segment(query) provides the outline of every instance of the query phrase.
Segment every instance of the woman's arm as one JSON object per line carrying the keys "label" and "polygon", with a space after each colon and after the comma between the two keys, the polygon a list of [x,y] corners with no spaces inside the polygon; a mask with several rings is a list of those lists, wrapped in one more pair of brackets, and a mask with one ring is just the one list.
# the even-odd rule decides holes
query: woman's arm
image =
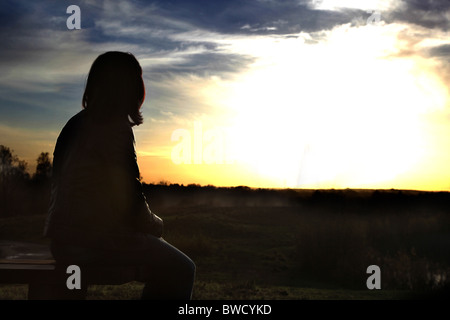
{"label": "woman's arm", "polygon": [[[163,233],[163,220],[158,216],[151,211],[148,205],[144,195],[141,190],[141,199],[139,200],[141,208],[137,212],[138,214],[136,218],[136,230],[142,232],[151,234],[157,237],[161,237]],[[138,188],[143,189],[141,184],[138,180],[139,185]]]}
{"label": "woman's arm", "polygon": [[158,216],[151,211],[144,193],[143,187],[140,181],[140,171],[137,163],[137,159],[135,150],[134,145],[134,136],[132,133],[132,149],[129,155],[129,163],[131,167],[132,171],[133,180],[134,180],[133,186],[134,202],[134,207],[133,211],[137,214],[135,220],[135,227],[136,231],[147,233],[151,234],[157,237],[161,237],[163,233],[163,220]]}

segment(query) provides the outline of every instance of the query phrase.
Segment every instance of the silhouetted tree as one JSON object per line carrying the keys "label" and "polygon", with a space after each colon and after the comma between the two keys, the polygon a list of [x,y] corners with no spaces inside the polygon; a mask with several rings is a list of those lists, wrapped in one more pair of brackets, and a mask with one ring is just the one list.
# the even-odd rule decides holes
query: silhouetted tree
{"label": "silhouetted tree", "polygon": [[4,145],[0,145],[0,216],[5,215],[14,215],[20,213],[20,205],[15,205],[18,203],[23,202],[23,196],[26,191],[26,185],[29,180],[29,175],[27,172],[27,163],[21,160],[16,156],[14,155],[12,150]]}
{"label": "silhouetted tree", "polygon": [[12,165],[13,161],[14,158],[11,149],[3,145],[0,145],[0,172],[3,173],[5,168]]}
{"label": "silhouetted tree", "polygon": [[33,179],[41,182],[44,181],[49,180],[52,170],[52,162],[51,160],[48,152],[41,152],[37,160],[36,170]]}
{"label": "silhouetted tree", "polygon": [[0,145],[0,179],[6,179],[10,177],[25,179],[29,179],[29,175],[27,172],[27,163],[21,160],[13,154],[13,150],[3,145]]}

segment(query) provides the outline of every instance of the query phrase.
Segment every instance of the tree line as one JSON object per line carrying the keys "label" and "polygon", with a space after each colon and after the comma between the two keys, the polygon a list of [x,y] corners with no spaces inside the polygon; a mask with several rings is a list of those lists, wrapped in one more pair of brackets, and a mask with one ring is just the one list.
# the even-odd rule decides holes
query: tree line
{"label": "tree line", "polygon": [[52,169],[52,160],[48,152],[41,152],[36,160],[36,165],[34,173],[30,174],[28,170],[28,163],[15,155],[13,150],[6,146],[0,144],[0,217],[45,213],[48,207],[50,192],[50,181]]}

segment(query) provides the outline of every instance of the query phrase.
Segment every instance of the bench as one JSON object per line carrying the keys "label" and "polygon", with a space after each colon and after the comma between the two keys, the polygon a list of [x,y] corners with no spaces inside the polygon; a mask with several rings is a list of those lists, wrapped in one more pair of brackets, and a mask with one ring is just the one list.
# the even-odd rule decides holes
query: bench
{"label": "bench", "polygon": [[135,280],[139,271],[137,267],[127,266],[85,265],[80,266],[81,274],[81,289],[69,289],[66,284],[68,278],[72,274],[67,272],[68,265],[58,264],[52,257],[49,249],[46,245],[22,242],[10,241],[0,241],[0,284],[28,284],[28,300],[81,300],[86,298],[88,285],[117,285],[126,283]]}

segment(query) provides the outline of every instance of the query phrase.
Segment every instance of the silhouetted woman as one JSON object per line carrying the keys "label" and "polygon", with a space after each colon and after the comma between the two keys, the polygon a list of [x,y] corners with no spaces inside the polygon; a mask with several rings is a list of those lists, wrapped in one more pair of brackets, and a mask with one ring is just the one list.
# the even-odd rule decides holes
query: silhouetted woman
{"label": "silhouetted woman", "polygon": [[51,238],[51,250],[56,260],[73,264],[94,263],[140,265],[144,271],[139,280],[145,282],[142,299],[190,299],[194,282],[195,266],[191,259],[163,239],[163,221],[149,209],[140,181],[140,174],[136,159],[132,126],[141,124],[143,120],[140,109],[145,97],[145,89],[142,77],[142,70],[136,58],[131,53],[117,52],[108,52],[99,56],[92,65],[88,77],[82,101],[83,110],[70,119],[59,135],[54,152],[51,202],[44,234]]}

